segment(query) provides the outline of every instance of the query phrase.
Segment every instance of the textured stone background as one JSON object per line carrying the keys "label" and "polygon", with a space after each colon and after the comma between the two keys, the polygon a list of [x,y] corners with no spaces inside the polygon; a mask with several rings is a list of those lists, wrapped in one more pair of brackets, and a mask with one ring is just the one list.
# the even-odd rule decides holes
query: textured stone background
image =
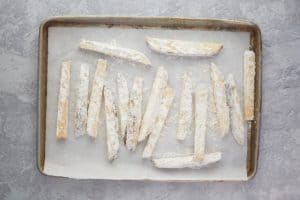
{"label": "textured stone background", "polygon": [[[50,0],[46,1],[14,1],[0,0],[0,148],[0,199],[48,200],[65,199],[125,199],[129,200],[140,199],[229,199],[284,199],[295,200],[300,198],[300,101],[300,0],[282,1],[263,0],[259,1],[242,1],[238,0],[224,1],[209,0],[201,1],[194,1],[180,0],[174,1],[150,0],[132,0],[127,3],[123,0],[73,1]],[[38,28],[42,20],[55,15],[88,15],[86,14],[99,15],[166,16],[204,17],[253,20],[261,27],[263,39],[263,85],[262,120],[259,164],[257,174],[254,179],[248,182],[236,183],[158,183],[126,181],[80,181],[42,176],[36,166],[37,108],[37,80]]]}

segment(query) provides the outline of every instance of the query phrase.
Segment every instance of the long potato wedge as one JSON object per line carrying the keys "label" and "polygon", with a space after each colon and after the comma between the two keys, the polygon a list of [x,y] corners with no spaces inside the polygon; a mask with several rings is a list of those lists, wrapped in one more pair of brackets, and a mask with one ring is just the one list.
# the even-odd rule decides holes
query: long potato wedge
{"label": "long potato wedge", "polygon": [[134,80],[132,90],[130,94],[129,107],[129,112],[127,126],[127,131],[126,145],[128,150],[134,151],[136,148],[138,140],[141,120],[142,114],[142,104],[143,84],[143,79],[137,76]]}
{"label": "long potato wedge", "polygon": [[222,48],[222,44],[216,43],[209,43],[195,42],[178,40],[168,39],[155,38],[151,37],[146,37],[146,41],[148,45],[152,50],[162,54],[169,55],[177,56],[194,57],[210,57],[215,55],[219,53]]}
{"label": "long potato wedge", "polygon": [[153,151],[160,136],[160,134],[168,114],[170,108],[172,104],[175,94],[175,90],[169,87],[167,87],[164,91],[161,103],[159,107],[158,115],[157,115],[154,126],[155,126],[152,132],[149,137],[146,145],[143,152],[143,158],[150,158],[152,155]]}
{"label": "long potato wedge", "polygon": [[131,49],[121,47],[117,47],[117,46],[105,43],[93,41],[85,40],[82,39],[80,42],[80,45],[79,45],[81,49],[88,50],[96,52],[113,57],[114,57],[141,64],[146,65],[146,66],[151,65],[150,61],[145,55],[138,51]]}
{"label": "long potato wedge", "polygon": [[194,155],[187,155],[172,157],[164,158],[160,158],[152,159],[153,162],[155,167],[160,168],[170,168],[168,169],[175,168],[186,168],[199,169],[210,164],[218,162],[222,157],[222,153],[220,152],[215,152],[213,153],[205,154],[203,159],[202,161],[198,161],[195,157]]}
{"label": "long potato wedge", "polygon": [[226,84],[228,95],[228,101],[230,109],[231,127],[231,131],[233,135],[234,138],[238,144],[242,145],[244,144],[245,136],[244,120],[240,103],[240,98],[239,98],[235,82],[232,74],[229,74],[226,80]]}
{"label": "long potato wedge", "polygon": [[126,79],[125,78],[121,73],[118,73],[117,75],[117,79],[118,97],[118,104],[120,128],[119,132],[120,134],[120,139],[123,140],[125,136],[127,124],[128,116],[128,111],[129,97],[129,93]]}
{"label": "long potato wedge", "polygon": [[244,116],[245,120],[253,120],[254,118],[254,100],[255,80],[255,53],[252,51],[250,51],[248,50],[244,52]]}
{"label": "long potato wedge", "polygon": [[193,88],[192,81],[190,77],[187,73],[185,73],[182,78],[182,89],[180,101],[179,110],[179,117],[177,131],[177,136],[176,136],[178,140],[184,140],[188,134],[191,130],[191,127],[193,119],[193,111],[192,104],[193,98],[192,94],[193,92]]}
{"label": "long potato wedge", "polygon": [[215,64],[211,63],[210,71],[211,73],[211,79],[214,96],[216,107],[218,122],[219,127],[220,131],[220,135],[223,137],[224,136],[228,133],[229,129],[230,122],[229,117],[229,109],[227,103],[226,92],[224,80],[224,76],[220,70],[219,70]]}
{"label": "long potato wedge", "polygon": [[81,64],[80,68],[79,81],[78,85],[77,86],[77,99],[76,103],[75,120],[75,136],[81,136],[87,133],[87,128],[88,108],[88,102],[89,82],[89,66],[85,64]]}
{"label": "long potato wedge", "polygon": [[195,158],[199,161],[200,161],[204,159],[205,151],[205,144],[207,123],[207,119],[208,99],[208,90],[204,85],[200,85],[196,88],[195,93],[195,126],[194,147],[194,152]]}
{"label": "long potato wedge", "polygon": [[97,63],[97,65],[93,82],[88,109],[87,130],[87,134],[92,137],[95,138],[97,137],[98,133],[99,118],[102,100],[102,96],[104,83],[104,79],[106,76],[106,72],[107,64],[106,60],[99,59]]}
{"label": "long potato wedge", "polygon": [[56,137],[59,139],[63,139],[67,138],[68,132],[68,112],[70,85],[71,67],[71,63],[70,61],[66,61],[62,63],[61,74],[60,85],[58,101],[57,125],[56,132]]}
{"label": "long potato wedge", "polygon": [[108,159],[109,160],[111,161],[117,158],[118,151],[120,146],[119,141],[118,130],[118,126],[117,111],[116,107],[111,90],[104,86],[104,93],[103,91],[104,97],[105,106],[106,126],[106,132]]}
{"label": "long potato wedge", "polygon": [[157,71],[150,95],[145,112],[143,116],[143,117],[140,130],[140,134],[138,139],[138,143],[144,140],[150,133],[153,125],[156,114],[156,107],[161,98],[163,92],[167,85],[168,79],[168,74],[166,70],[162,67],[159,67]]}

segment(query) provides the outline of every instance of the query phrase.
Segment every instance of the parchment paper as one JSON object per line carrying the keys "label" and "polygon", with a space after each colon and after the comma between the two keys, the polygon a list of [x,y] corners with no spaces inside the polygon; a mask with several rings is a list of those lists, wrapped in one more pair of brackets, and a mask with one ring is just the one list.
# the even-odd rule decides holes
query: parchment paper
{"label": "parchment paper", "polygon": [[[48,65],[47,112],[45,162],[44,172],[49,175],[61,176],[80,179],[142,179],[165,180],[243,180],[247,179],[246,170],[246,158],[247,146],[240,146],[235,142],[231,133],[221,139],[214,127],[210,126],[207,135],[207,152],[223,151],[223,157],[221,161],[198,170],[186,169],[180,169],[168,170],[155,168],[150,161],[142,159],[142,153],[145,143],[140,144],[135,152],[129,152],[122,144],[118,159],[110,163],[107,158],[105,123],[103,101],[100,118],[99,136],[94,140],[86,136],[75,138],[74,133],[74,123],[76,95],[76,88],[78,80],[80,63],[87,63],[90,67],[90,91],[96,65],[97,59],[104,58],[108,60],[108,76],[105,84],[116,92],[116,83],[115,79],[117,71],[123,73],[127,78],[129,89],[131,89],[133,78],[138,75],[144,78],[144,109],[149,96],[154,76],[156,72],[157,66],[164,66],[169,74],[169,85],[176,89],[176,96],[161,137],[154,152],[155,157],[167,154],[185,154],[193,152],[193,143],[194,135],[192,129],[185,142],[176,141],[176,132],[177,116],[181,86],[181,75],[186,71],[190,73],[194,82],[194,86],[200,83],[206,83],[208,87],[210,82],[209,65],[212,61],[219,67],[224,74],[233,73],[238,86],[238,91],[242,99],[242,81],[243,51],[249,48],[249,33],[243,32],[235,32],[188,30],[173,30],[153,28],[149,29],[138,29],[114,27],[110,28],[102,27],[51,27],[49,30]],[[148,48],[145,42],[145,36],[168,38],[196,41],[209,41],[222,43],[224,46],[219,55],[211,58],[181,58],[161,55],[153,52]],[[142,51],[151,61],[154,67],[148,68],[105,56],[95,53],[78,49],[81,38],[109,43]],[[71,83],[69,113],[68,138],[64,141],[57,141],[55,134],[56,129],[57,107],[61,63],[65,60],[72,60]],[[211,125],[214,115],[210,114]]]}

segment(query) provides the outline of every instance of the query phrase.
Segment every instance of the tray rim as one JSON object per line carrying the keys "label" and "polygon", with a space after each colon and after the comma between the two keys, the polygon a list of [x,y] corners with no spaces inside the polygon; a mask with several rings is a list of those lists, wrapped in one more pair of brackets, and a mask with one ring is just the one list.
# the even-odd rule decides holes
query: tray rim
{"label": "tray rim", "polygon": [[[48,37],[48,28],[52,26],[125,26],[135,28],[158,27],[162,28],[175,29],[181,28],[184,29],[210,29],[226,31],[231,31],[250,32],[250,44],[251,48],[255,53],[256,68],[255,85],[255,119],[247,123],[251,129],[248,133],[247,167],[247,180],[170,180],[148,179],[105,179],[108,180],[151,181],[166,182],[210,182],[247,181],[253,178],[257,171],[259,148],[260,122],[261,120],[261,97],[262,53],[262,47],[261,32],[259,26],[251,21],[243,20],[218,19],[214,18],[194,18],[174,17],[158,16],[154,17],[144,16],[133,17],[121,16],[99,16],[95,15],[81,16],[73,16],[59,16],[51,17],[42,21],[39,30],[38,71],[38,110],[37,151],[37,167],[39,172],[46,176],[51,176],[63,178],[68,178],[68,177],[49,175],[43,172],[45,155],[45,132],[47,96],[47,69]],[[84,181],[88,179],[80,179]],[[97,180],[104,180],[102,179],[94,179]]]}

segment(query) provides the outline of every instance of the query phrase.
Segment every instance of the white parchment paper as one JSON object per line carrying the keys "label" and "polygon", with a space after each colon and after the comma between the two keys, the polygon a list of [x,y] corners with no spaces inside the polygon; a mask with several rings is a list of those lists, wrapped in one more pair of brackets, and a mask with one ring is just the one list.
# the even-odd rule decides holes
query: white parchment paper
{"label": "white parchment paper", "polygon": [[[193,153],[193,128],[184,143],[176,140],[176,130],[177,116],[181,86],[181,76],[186,70],[191,75],[195,86],[200,83],[206,83],[208,87],[210,82],[209,65],[213,61],[227,77],[228,73],[234,74],[239,93],[242,99],[243,61],[243,51],[249,48],[249,33],[241,32],[208,31],[192,30],[173,30],[153,28],[149,29],[138,29],[114,27],[110,28],[102,27],[51,27],[49,30],[48,63],[47,108],[46,135],[45,163],[44,172],[49,175],[61,176],[82,179],[142,179],[165,180],[243,180],[247,179],[246,168],[246,162],[247,146],[241,146],[236,143],[230,133],[222,139],[218,135],[217,130],[211,126],[208,130],[206,152],[223,151],[223,157],[221,161],[201,169],[196,170],[188,169],[180,169],[168,170],[155,168],[150,161],[142,159],[142,153],[145,143],[140,144],[135,152],[130,152],[122,145],[119,154],[119,158],[111,163],[107,159],[105,123],[103,101],[100,118],[99,136],[94,140],[86,136],[77,138],[74,134],[74,123],[77,81],[79,76],[79,69],[81,62],[90,65],[90,91],[96,65],[97,59],[104,58],[108,60],[108,76],[105,83],[116,93],[116,83],[115,79],[117,71],[123,73],[127,78],[129,89],[131,89],[134,76],[140,76],[144,78],[144,109],[149,96],[157,66],[164,66],[169,74],[169,85],[176,89],[176,96],[161,137],[154,152],[154,156],[158,157],[161,155],[174,153],[179,154]],[[162,55],[152,52],[145,43],[145,36],[180,39],[184,40],[221,42],[224,46],[219,55],[211,58],[182,58]],[[148,68],[79,49],[79,40],[83,39],[99,41],[134,49],[143,52],[151,61],[154,67]],[[55,134],[56,129],[57,107],[61,63],[65,60],[72,60],[69,113],[68,138],[64,141],[57,141]],[[210,118],[212,122],[214,114]]]}

